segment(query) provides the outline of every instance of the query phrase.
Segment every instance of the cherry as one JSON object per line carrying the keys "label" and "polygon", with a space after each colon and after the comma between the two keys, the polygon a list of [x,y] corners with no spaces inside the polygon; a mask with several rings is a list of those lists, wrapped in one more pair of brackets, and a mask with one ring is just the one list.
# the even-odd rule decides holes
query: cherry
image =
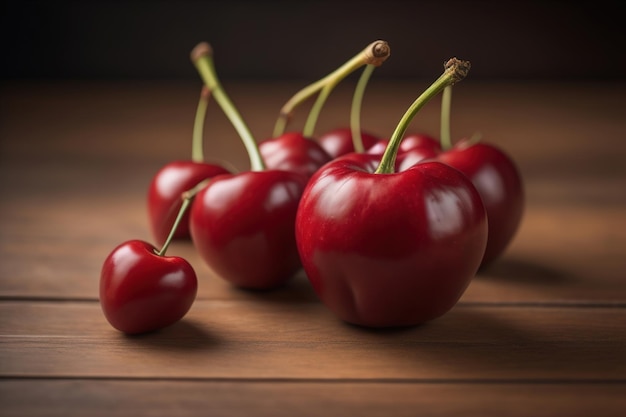
{"label": "cherry", "polygon": [[507,248],[519,228],[523,214],[524,204],[524,192],[521,174],[512,159],[505,153],[494,145],[482,142],[474,143],[470,140],[462,139],[452,148],[441,153],[437,159],[459,170],[469,177],[479,192],[486,209],[489,223],[489,230],[487,246],[481,265],[484,268],[499,257]]}
{"label": "cherry", "polygon": [[191,59],[205,83],[214,93],[216,99],[227,116],[238,130],[250,157],[251,169],[240,173],[222,175],[212,178],[204,188],[198,192],[190,213],[190,228],[192,240],[202,258],[212,270],[225,280],[238,287],[253,289],[271,289],[282,284],[302,267],[295,242],[295,218],[300,198],[308,177],[295,172],[267,168],[257,145],[238,112],[219,83],[207,44],[201,43],[191,52]]}
{"label": "cherry", "polygon": [[262,141],[259,145],[259,150],[267,168],[291,171],[302,175],[308,178],[323,165],[332,159],[330,155],[316,141],[306,138],[301,132],[286,132],[278,137]]}
{"label": "cherry", "polygon": [[141,240],[129,240],[119,245],[106,257],[101,271],[99,295],[100,303],[105,317],[114,328],[128,334],[134,334],[150,332],[169,326],[184,317],[194,302],[197,292],[197,277],[191,265],[183,258],[164,255],[189,205],[190,197],[185,197],[168,238],[159,252],[152,244]]}
{"label": "cherry", "polygon": [[[422,133],[412,133],[404,137],[399,147],[395,164],[398,171],[402,171],[411,166],[425,159],[436,157],[440,151],[440,146],[438,141],[428,134]],[[381,139],[365,152],[369,154],[382,156],[389,144],[389,140]]]}
{"label": "cherry", "polygon": [[279,286],[288,280],[302,267],[295,242],[295,218],[300,198],[306,184],[306,178],[296,173],[279,170],[245,171],[238,174],[215,177],[198,195],[191,210],[191,233],[194,244],[204,261],[222,278],[238,287],[253,289],[271,289]]}
{"label": "cherry", "polygon": [[[204,180],[211,177],[230,172],[225,168],[216,164],[204,162],[204,156],[202,147],[203,129],[210,91],[207,87],[203,87],[197,109],[193,132],[192,151],[192,160],[179,160],[173,161],[160,168],[150,182],[147,198],[148,206],[148,218],[151,231],[157,243],[162,244],[167,237],[176,216],[181,206],[180,195],[186,190],[190,189]],[[187,212],[180,225],[176,230],[174,239],[190,239],[188,214]]]}
{"label": "cherry", "polygon": [[440,143],[436,146],[432,143],[416,148],[421,150],[428,148],[428,152],[420,154],[415,151],[409,152],[409,156],[405,155],[399,170],[402,170],[423,158],[434,158],[459,170],[469,177],[480,194],[486,209],[489,225],[488,242],[480,268],[486,267],[503,253],[512,240],[520,226],[523,214],[525,197],[522,176],[513,159],[502,150],[496,146],[477,139],[463,138],[453,145],[451,141],[450,130],[451,86],[444,88],[442,100],[441,131]]}
{"label": "cherry", "polygon": [[[351,152],[355,152],[355,148],[353,142],[354,135],[352,129],[348,127],[339,127],[326,132],[319,136],[317,140],[323,148],[330,156],[333,159]],[[361,131],[361,139],[364,149],[369,149],[379,143],[380,139],[379,137],[369,132]]]}
{"label": "cherry", "polygon": [[296,219],[296,240],[306,274],[323,303],[342,320],[363,326],[380,327],[416,325],[443,315],[456,304],[478,269],[487,242],[487,219],[480,195],[469,179],[458,170],[438,161],[425,161],[400,172],[395,172],[395,161],[403,135],[409,122],[422,106],[445,87],[464,78],[469,68],[469,62],[452,59],[447,62],[444,73],[416,100],[399,122],[382,157],[365,153],[353,153],[340,157],[321,168],[309,181],[302,197]]}

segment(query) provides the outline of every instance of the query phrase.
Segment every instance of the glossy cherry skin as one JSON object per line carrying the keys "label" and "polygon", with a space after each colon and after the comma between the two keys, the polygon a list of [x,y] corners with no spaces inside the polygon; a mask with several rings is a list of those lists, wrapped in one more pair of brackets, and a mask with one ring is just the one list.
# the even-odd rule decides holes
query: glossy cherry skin
{"label": "glossy cherry skin", "polygon": [[451,309],[463,294],[479,267],[487,242],[487,218],[480,196],[468,178],[457,170],[439,162],[426,162],[417,164],[403,172],[391,174],[374,174],[371,169],[378,164],[379,157],[365,154],[350,154],[329,163],[312,177],[303,194],[296,219],[296,238],[304,269],[314,289],[324,304],[341,319],[350,323],[371,327],[412,326],[437,318]]}
{"label": "glossy cherry skin", "polygon": [[512,240],[519,227],[523,216],[525,196],[522,178],[518,168],[511,158],[501,150],[491,144],[479,142],[471,145],[467,140],[461,140],[450,149],[439,154],[436,159],[462,171],[474,184],[481,196],[486,209],[489,223],[489,231],[487,247],[481,267],[485,267],[501,255]]}
{"label": "glossy cherry skin", "polygon": [[105,260],[102,268],[100,280],[100,304],[106,318],[113,327],[127,334],[134,334],[150,332],[166,327],[178,321],[185,316],[195,299],[197,292],[197,277],[191,265],[183,258],[170,256],[159,256],[155,247],[148,243],[140,240],[130,240],[116,247]]}
{"label": "glossy cherry skin", "polygon": [[265,140],[259,143],[259,150],[265,163],[267,169],[274,170],[285,170],[303,175],[308,178],[324,164],[332,159],[328,154],[315,140],[308,138],[297,132],[287,132],[275,138]]}
{"label": "glossy cherry skin", "polygon": [[[334,159],[338,157],[355,151],[353,141],[352,130],[348,127],[340,127],[327,132],[318,137],[317,141],[324,150],[330,155],[331,159]],[[361,135],[364,149],[368,149],[375,145],[379,141],[378,137],[370,133],[361,131]]]}
{"label": "glossy cherry skin", "polygon": [[[395,165],[397,171],[403,171],[407,168],[423,160],[436,157],[441,151],[439,141],[429,135],[422,133],[414,133],[405,136],[402,140],[398,152]],[[386,148],[389,141],[385,139],[381,139],[366,152],[370,154],[382,156]]]}
{"label": "glossy cherry skin", "polygon": [[292,172],[276,170],[266,170],[257,172],[251,171],[233,175],[224,175],[216,177],[196,195],[191,211],[190,223],[192,240],[204,261],[220,277],[238,287],[252,289],[272,289],[286,282],[301,266],[295,242],[295,218],[299,201],[307,181],[306,177]]}
{"label": "glossy cherry skin", "polygon": [[[230,173],[219,165],[182,160],[184,161],[174,161],[162,167],[152,179],[149,187],[147,200],[148,204],[148,215],[151,232],[158,244],[163,244],[168,236],[182,204],[182,193],[189,190],[204,180],[220,174]],[[186,212],[175,233],[174,238],[179,239],[189,238],[189,216]]]}
{"label": "glossy cherry skin", "polygon": [[[415,150],[427,155],[440,153],[441,148],[438,140],[427,134],[423,133],[413,133],[405,136],[400,144],[398,152],[398,157],[401,157],[405,153]],[[387,139],[381,139],[370,147],[366,149],[366,153],[377,155],[382,155],[387,147],[389,140]]]}

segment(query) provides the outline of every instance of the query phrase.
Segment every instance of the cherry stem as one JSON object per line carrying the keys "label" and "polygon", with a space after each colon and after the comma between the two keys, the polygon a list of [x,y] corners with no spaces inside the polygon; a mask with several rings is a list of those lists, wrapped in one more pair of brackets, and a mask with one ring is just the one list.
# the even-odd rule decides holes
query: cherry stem
{"label": "cherry stem", "polygon": [[[276,137],[284,133],[288,122],[295,108],[315,94],[320,92],[317,103],[313,107],[308,117],[306,130],[312,130],[323,104],[334,87],[344,78],[362,66],[369,64],[376,66],[380,66],[390,55],[390,48],[386,41],[378,40],[370,44],[360,52],[341,66],[323,78],[305,87],[292,96],[282,107],[275,125],[273,136]],[[325,92],[321,92],[323,89],[328,90]]]}
{"label": "cherry stem", "polygon": [[422,107],[431,99],[447,87],[465,78],[470,68],[470,62],[452,58],[444,64],[444,73],[423,92],[413,103],[405,113],[396,127],[387,146],[375,173],[380,174],[395,173],[395,162],[400,144],[409,125],[413,118]]}
{"label": "cherry stem", "polygon": [[451,132],[451,103],[452,87],[453,86],[449,85],[444,88],[442,95],[441,110],[440,143],[443,150],[448,150],[452,147]]}
{"label": "cherry stem", "polygon": [[365,151],[362,138],[360,120],[362,103],[365,90],[373,71],[376,67],[372,65],[368,64],[364,69],[358,82],[354,92],[350,115],[350,123],[353,145],[355,152],[360,153]]}
{"label": "cherry stem", "polygon": [[159,252],[156,254],[163,257],[174,238],[177,229],[185,214],[188,209],[191,202],[197,193],[207,185],[210,180],[210,178],[201,182],[189,190],[187,190],[181,194],[182,203],[176,218],[173,224],[169,234]]}
{"label": "cherry stem", "polygon": [[315,128],[320,112],[328,97],[336,85],[338,83],[332,82],[323,87],[319,94],[310,111],[305,123],[303,130],[303,136],[309,138],[313,137]]}
{"label": "cherry stem", "polygon": [[203,42],[194,47],[191,53],[191,59],[198,71],[207,87],[211,90],[214,97],[240,136],[248,153],[250,160],[250,166],[252,171],[261,171],[265,169],[265,165],[256,142],[249,129],[237,109],[223,89],[220,83],[215,70],[212,54],[212,49],[208,43]]}
{"label": "cherry stem", "polygon": [[204,162],[203,141],[203,135],[206,116],[209,100],[211,93],[208,87],[203,85],[195,116],[192,140],[192,161],[199,163]]}
{"label": "cherry stem", "polygon": [[161,250],[156,254],[160,256],[164,256],[168,248],[181,221],[184,215],[188,208],[191,201],[191,198],[184,197],[178,214],[176,218],[168,236],[161,249]]}

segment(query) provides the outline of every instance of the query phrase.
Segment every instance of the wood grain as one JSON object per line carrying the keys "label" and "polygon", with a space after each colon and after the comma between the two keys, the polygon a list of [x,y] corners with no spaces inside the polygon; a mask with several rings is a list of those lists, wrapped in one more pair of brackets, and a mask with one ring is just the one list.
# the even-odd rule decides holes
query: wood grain
{"label": "wood grain", "polygon": [[260,294],[256,301],[198,301],[184,321],[158,333],[135,337],[126,337],[111,328],[105,320],[97,303],[43,303],[3,302],[0,306],[0,355],[3,359],[0,375],[66,377],[107,377],[240,378],[335,379],[348,378],[382,380],[491,380],[495,379],[534,380],[626,380],[626,332],[616,330],[626,328],[626,308],[491,307],[460,305],[443,317],[418,328],[374,331],[341,323],[319,303],[264,300]]}
{"label": "wood grain", "polygon": [[40,415],[65,417],[69,415],[110,416],[197,416],[228,417],[252,415],[259,417],[324,416],[362,415],[376,417],[397,416],[477,416],[494,415],[508,417],[590,416],[621,417],[626,403],[623,384],[600,384],[474,383],[423,383],[335,382],[249,381],[111,380],[71,380],[18,380],[9,382],[0,380],[0,397],[6,410],[18,410],[19,412],[4,415]]}
{"label": "wood grain", "polygon": [[[145,192],[153,173],[172,158],[188,158],[199,84],[168,82],[103,83],[73,82],[52,84],[7,82],[0,86],[0,406],[1,416],[83,415],[342,416],[475,415],[486,416],[622,416],[626,403],[626,164],[625,83],[476,83],[468,79],[454,89],[453,136],[468,136],[477,131],[514,157],[525,179],[527,203],[521,228],[503,257],[477,275],[455,308],[435,321],[411,329],[369,330],[341,323],[319,301],[302,271],[282,288],[264,292],[242,291],[226,283],[203,263],[190,242],[175,242],[167,253],[186,257],[196,269],[200,283],[198,299],[184,320],[157,333],[126,337],[106,323],[98,302],[98,281],[102,261],[117,244],[132,238],[151,240],[146,219]],[[279,108],[301,84],[240,82],[225,85],[259,141],[269,136]],[[368,130],[388,137],[401,115],[428,82],[417,80],[372,82],[363,105],[362,125]],[[216,106],[211,106],[206,125],[205,153],[210,160],[223,161],[240,170],[249,162],[233,128]],[[318,133],[347,123],[352,89],[340,85],[319,117]],[[438,134],[440,106],[436,99],[421,111],[410,130]],[[301,128],[307,110],[296,113],[291,126]]]}

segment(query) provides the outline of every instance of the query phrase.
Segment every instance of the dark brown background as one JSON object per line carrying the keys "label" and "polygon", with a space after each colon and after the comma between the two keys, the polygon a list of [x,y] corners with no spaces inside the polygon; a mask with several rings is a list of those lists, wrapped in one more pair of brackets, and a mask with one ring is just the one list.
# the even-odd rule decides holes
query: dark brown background
{"label": "dark brown background", "polygon": [[3,2],[0,20],[0,44],[4,56],[1,71],[2,78],[161,79],[192,79],[197,76],[188,59],[188,52],[198,41],[205,40],[213,44],[222,78],[312,79],[328,72],[373,40],[384,39],[391,44],[393,57],[377,73],[378,77],[431,77],[439,73],[442,61],[454,55],[473,62],[472,76],[476,79],[620,79],[626,74],[624,16],[618,1],[571,2],[567,1],[327,1],[259,1],[247,0],[209,1],[105,1],[85,2],[64,0],[51,2],[37,1]]}

